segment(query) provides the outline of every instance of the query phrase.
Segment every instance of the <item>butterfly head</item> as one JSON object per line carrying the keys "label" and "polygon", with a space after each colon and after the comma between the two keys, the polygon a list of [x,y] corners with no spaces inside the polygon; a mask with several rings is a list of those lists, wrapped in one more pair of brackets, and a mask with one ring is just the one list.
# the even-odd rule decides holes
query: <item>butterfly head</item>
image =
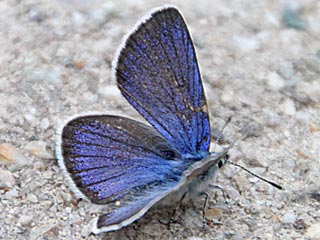
{"label": "butterfly head", "polygon": [[229,148],[228,148],[224,150],[223,151],[218,153],[213,151],[209,153],[209,156],[213,156],[215,160],[216,159],[219,161],[216,164],[216,165],[218,168],[222,168],[227,162],[229,158],[229,156],[228,152]]}

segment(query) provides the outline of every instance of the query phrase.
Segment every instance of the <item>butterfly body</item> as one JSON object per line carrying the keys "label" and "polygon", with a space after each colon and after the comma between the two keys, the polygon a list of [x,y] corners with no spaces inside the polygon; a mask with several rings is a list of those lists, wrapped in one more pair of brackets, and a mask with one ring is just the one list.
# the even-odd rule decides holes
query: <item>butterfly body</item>
{"label": "butterfly body", "polygon": [[114,70],[117,83],[122,94],[135,109],[149,122],[151,126],[128,118],[110,115],[91,115],[77,117],[66,123],[59,131],[56,151],[59,165],[76,195],[98,205],[103,206],[103,212],[94,223],[92,232],[96,233],[105,232],[119,229],[131,223],[142,216],[153,206],[166,199],[180,200],[185,193],[200,192],[207,184],[207,180],[211,178],[226,157],[228,149],[215,153],[209,153],[210,137],[209,116],[194,47],[182,14],[174,7],[168,6],[153,11],[127,38],[116,59]]}

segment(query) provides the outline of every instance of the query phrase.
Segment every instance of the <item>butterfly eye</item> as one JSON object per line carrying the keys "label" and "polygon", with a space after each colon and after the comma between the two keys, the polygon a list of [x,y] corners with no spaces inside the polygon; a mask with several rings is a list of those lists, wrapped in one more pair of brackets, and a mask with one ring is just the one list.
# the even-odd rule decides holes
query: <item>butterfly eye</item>
{"label": "butterfly eye", "polygon": [[229,155],[227,154],[223,157],[224,158],[220,160],[218,164],[219,169],[220,168],[225,165],[225,164],[229,158]]}

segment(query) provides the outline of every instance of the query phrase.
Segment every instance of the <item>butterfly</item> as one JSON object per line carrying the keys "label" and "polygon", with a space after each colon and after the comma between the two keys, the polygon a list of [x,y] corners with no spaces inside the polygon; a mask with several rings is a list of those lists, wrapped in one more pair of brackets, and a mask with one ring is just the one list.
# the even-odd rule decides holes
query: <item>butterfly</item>
{"label": "butterfly", "polygon": [[56,150],[58,163],[76,196],[87,200],[94,204],[104,206],[104,212],[94,222],[92,233],[97,233],[117,230],[128,225],[143,216],[150,208],[166,198],[179,196],[194,190],[212,176],[227,158],[228,147],[218,153],[209,151],[210,143],[210,127],[208,110],[195,50],[191,37],[183,17],[175,6],[165,6],[154,10],[129,34],[120,50],[114,66],[114,72],[118,87],[125,98],[144,118],[150,125],[124,117],[112,115],[92,115],[76,117],[63,126],[59,132]]}

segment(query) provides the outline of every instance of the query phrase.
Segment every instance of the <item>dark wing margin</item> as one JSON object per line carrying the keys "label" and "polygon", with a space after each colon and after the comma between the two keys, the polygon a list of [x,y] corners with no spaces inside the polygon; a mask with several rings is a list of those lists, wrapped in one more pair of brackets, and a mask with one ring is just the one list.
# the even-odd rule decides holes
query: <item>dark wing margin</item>
{"label": "dark wing margin", "polygon": [[209,149],[210,139],[210,127],[207,106],[194,47],[184,19],[177,9],[173,7],[168,7],[154,12],[130,34],[121,50],[115,65],[115,74],[119,88],[124,96],[129,102],[151,125],[180,151],[184,155],[189,155],[193,156],[206,155]]}

